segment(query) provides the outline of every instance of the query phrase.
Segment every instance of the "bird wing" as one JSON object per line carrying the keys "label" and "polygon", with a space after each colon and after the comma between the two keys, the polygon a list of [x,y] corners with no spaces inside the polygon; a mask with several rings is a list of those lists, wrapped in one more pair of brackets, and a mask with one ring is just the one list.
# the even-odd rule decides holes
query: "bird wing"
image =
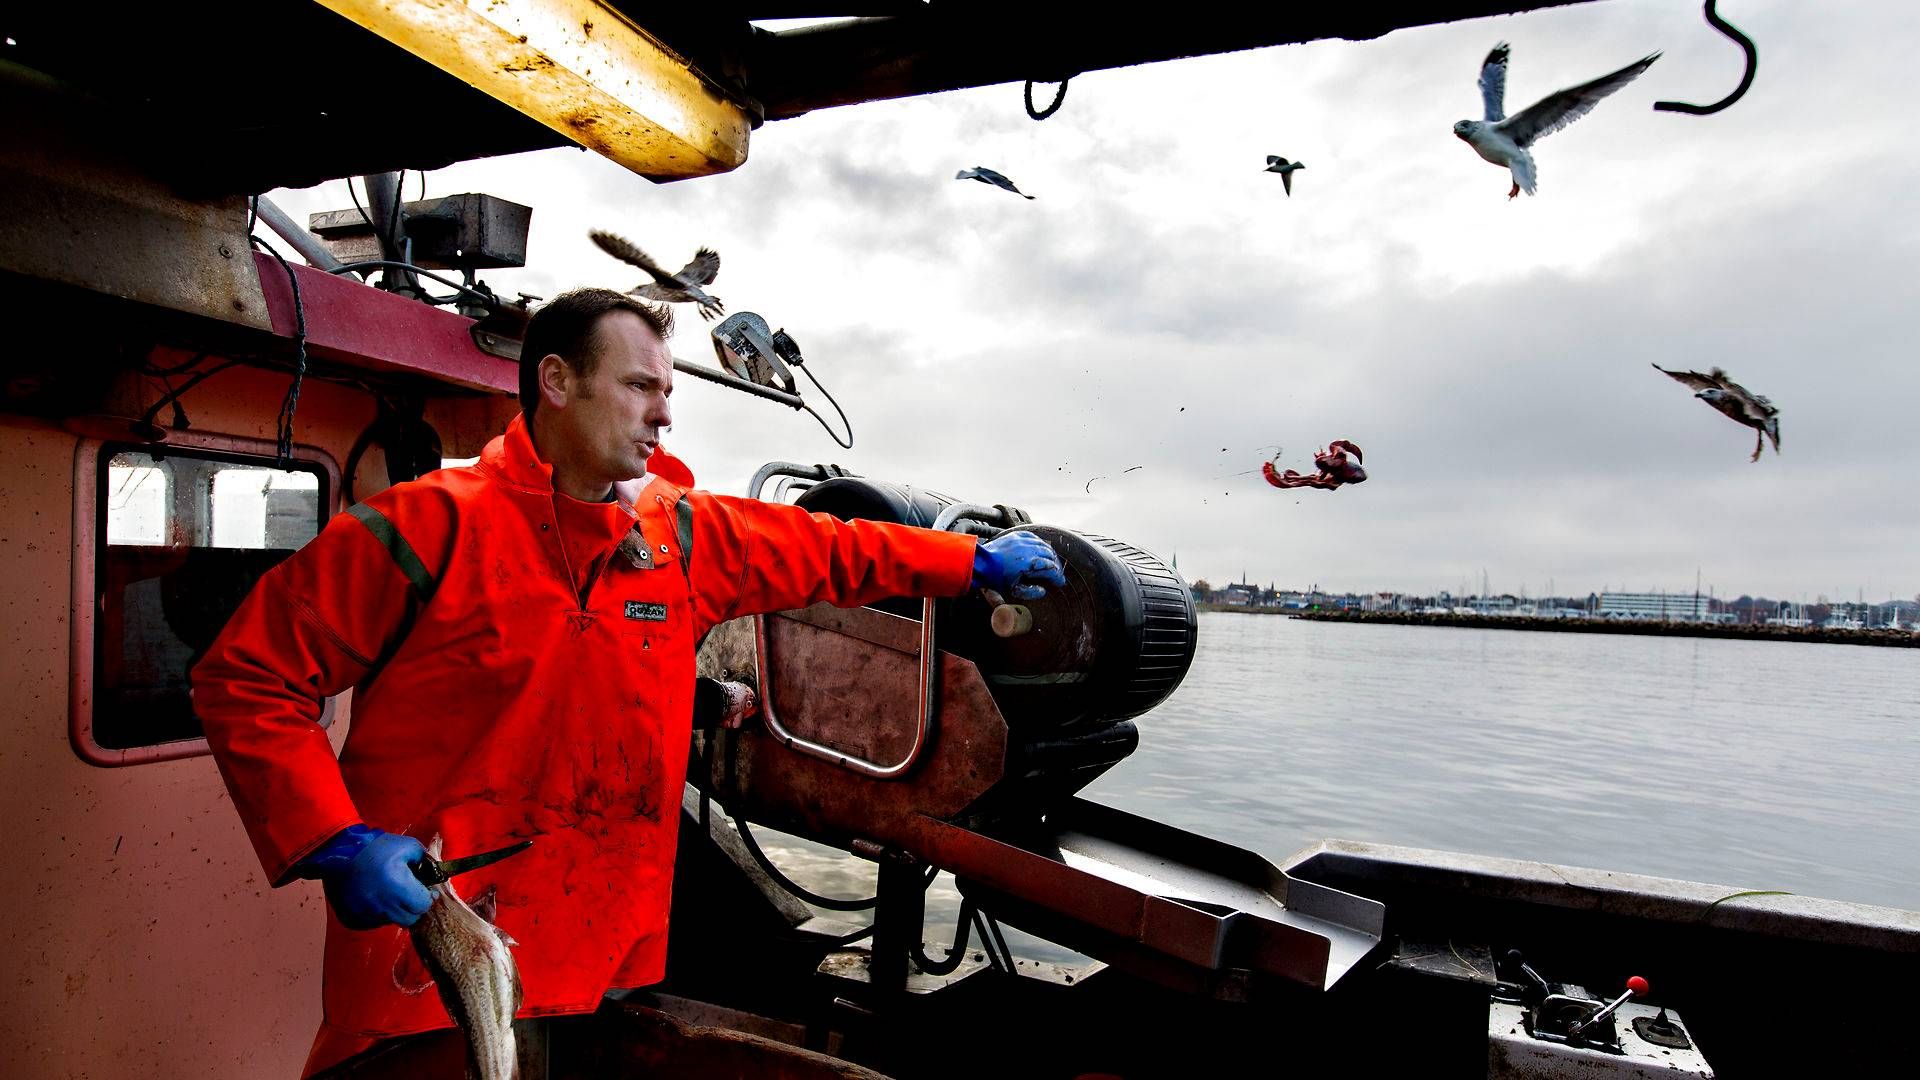
{"label": "bird wing", "polygon": [[1746,416],[1757,423],[1777,414],[1777,410],[1766,397],[1753,394],[1740,385],[1724,378],[1724,372],[1722,386],[1738,402]]}
{"label": "bird wing", "polygon": [[994,170],[984,167],[975,167],[972,171],[979,177],[989,182],[1000,186],[1011,187],[1011,183],[1008,178]]}
{"label": "bird wing", "polygon": [[622,237],[602,230],[590,230],[589,238],[604,251],[615,258],[641,269],[662,284],[670,285],[673,279],[643,251]]}
{"label": "bird wing", "polygon": [[1723,389],[1727,386],[1723,380],[1724,373],[1714,368],[1716,375],[1711,376],[1692,371],[1675,371],[1662,368],[1656,364],[1652,364],[1656,369],[1696,391],[1708,389]]}
{"label": "bird wing", "polygon": [[1662,54],[1654,53],[1619,70],[1581,85],[1552,94],[1498,125],[1499,129],[1521,147],[1527,147],[1537,140],[1570,124],[1592,110],[1599,101],[1627,84],[1644,72]]}
{"label": "bird wing", "polygon": [[678,303],[691,301],[693,297],[677,284],[667,285],[656,283],[648,283],[631,290],[632,294],[657,302]]}
{"label": "bird wing", "polygon": [[702,247],[690,262],[675,275],[676,280],[689,285],[706,285],[714,281],[720,265],[720,257],[713,249]]}
{"label": "bird wing", "polygon": [[1507,42],[1499,42],[1489,53],[1483,62],[1478,81],[1485,112],[1485,122],[1496,123],[1504,118],[1504,92],[1510,48]]}
{"label": "bird wing", "polygon": [[1290,170],[1280,171],[1286,195],[1290,198],[1292,171]]}

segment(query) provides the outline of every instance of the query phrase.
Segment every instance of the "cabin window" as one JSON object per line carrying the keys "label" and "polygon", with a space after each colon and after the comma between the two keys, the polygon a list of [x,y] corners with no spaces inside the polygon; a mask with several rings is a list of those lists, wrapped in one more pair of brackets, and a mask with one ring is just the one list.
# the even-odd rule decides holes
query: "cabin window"
{"label": "cabin window", "polygon": [[330,504],[329,475],[321,463],[297,460],[283,470],[270,459],[211,450],[107,444],[99,448],[95,478],[91,692],[81,696],[91,715],[76,718],[75,745],[86,758],[101,764],[120,764],[205,751],[202,731],[190,704],[188,673],[262,574],[318,534]]}

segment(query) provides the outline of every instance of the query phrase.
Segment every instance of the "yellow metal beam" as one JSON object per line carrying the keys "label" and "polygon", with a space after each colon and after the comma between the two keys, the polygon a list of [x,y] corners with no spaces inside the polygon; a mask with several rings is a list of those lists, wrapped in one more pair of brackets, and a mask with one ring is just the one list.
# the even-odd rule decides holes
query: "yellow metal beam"
{"label": "yellow metal beam", "polygon": [[729,171],[746,161],[751,124],[747,113],[715,92],[683,60],[618,12],[595,0],[316,0],[324,6],[575,141],[652,180],[677,179]]}

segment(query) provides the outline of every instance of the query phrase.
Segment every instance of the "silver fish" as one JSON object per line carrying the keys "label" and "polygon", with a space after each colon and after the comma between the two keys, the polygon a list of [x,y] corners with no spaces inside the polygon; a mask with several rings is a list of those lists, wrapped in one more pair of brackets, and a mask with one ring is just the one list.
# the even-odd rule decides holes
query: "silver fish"
{"label": "silver fish", "polygon": [[[446,1009],[467,1039],[471,1074],[477,1080],[517,1080],[517,1052],[513,1029],[514,1016],[522,1001],[522,986],[509,947],[517,944],[508,934],[488,922],[454,891],[451,881],[431,887],[434,897],[430,909],[410,928],[412,943],[434,981]],[[441,856],[441,838],[436,836],[426,850],[436,862]]]}

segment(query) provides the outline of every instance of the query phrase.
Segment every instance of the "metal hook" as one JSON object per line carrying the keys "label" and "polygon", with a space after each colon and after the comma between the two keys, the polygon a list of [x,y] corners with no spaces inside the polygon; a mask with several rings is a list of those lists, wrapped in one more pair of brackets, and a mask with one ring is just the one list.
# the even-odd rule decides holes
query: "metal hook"
{"label": "metal hook", "polygon": [[1674,101],[1658,101],[1652,107],[1657,111],[1681,112],[1696,115],[1709,115],[1723,110],[1739,100],[1749,90],[1757,70],[1757,48],[1753,41],[1735,27],[1718,16],[1716,9],[1716,0],[1707,0],[1704,6],[1705,17],[1714,28],[1739,44],[1746,53],[1746,67],[1744,75],[1736,89],[1728,96],[1716,103],[1704,106]]}

